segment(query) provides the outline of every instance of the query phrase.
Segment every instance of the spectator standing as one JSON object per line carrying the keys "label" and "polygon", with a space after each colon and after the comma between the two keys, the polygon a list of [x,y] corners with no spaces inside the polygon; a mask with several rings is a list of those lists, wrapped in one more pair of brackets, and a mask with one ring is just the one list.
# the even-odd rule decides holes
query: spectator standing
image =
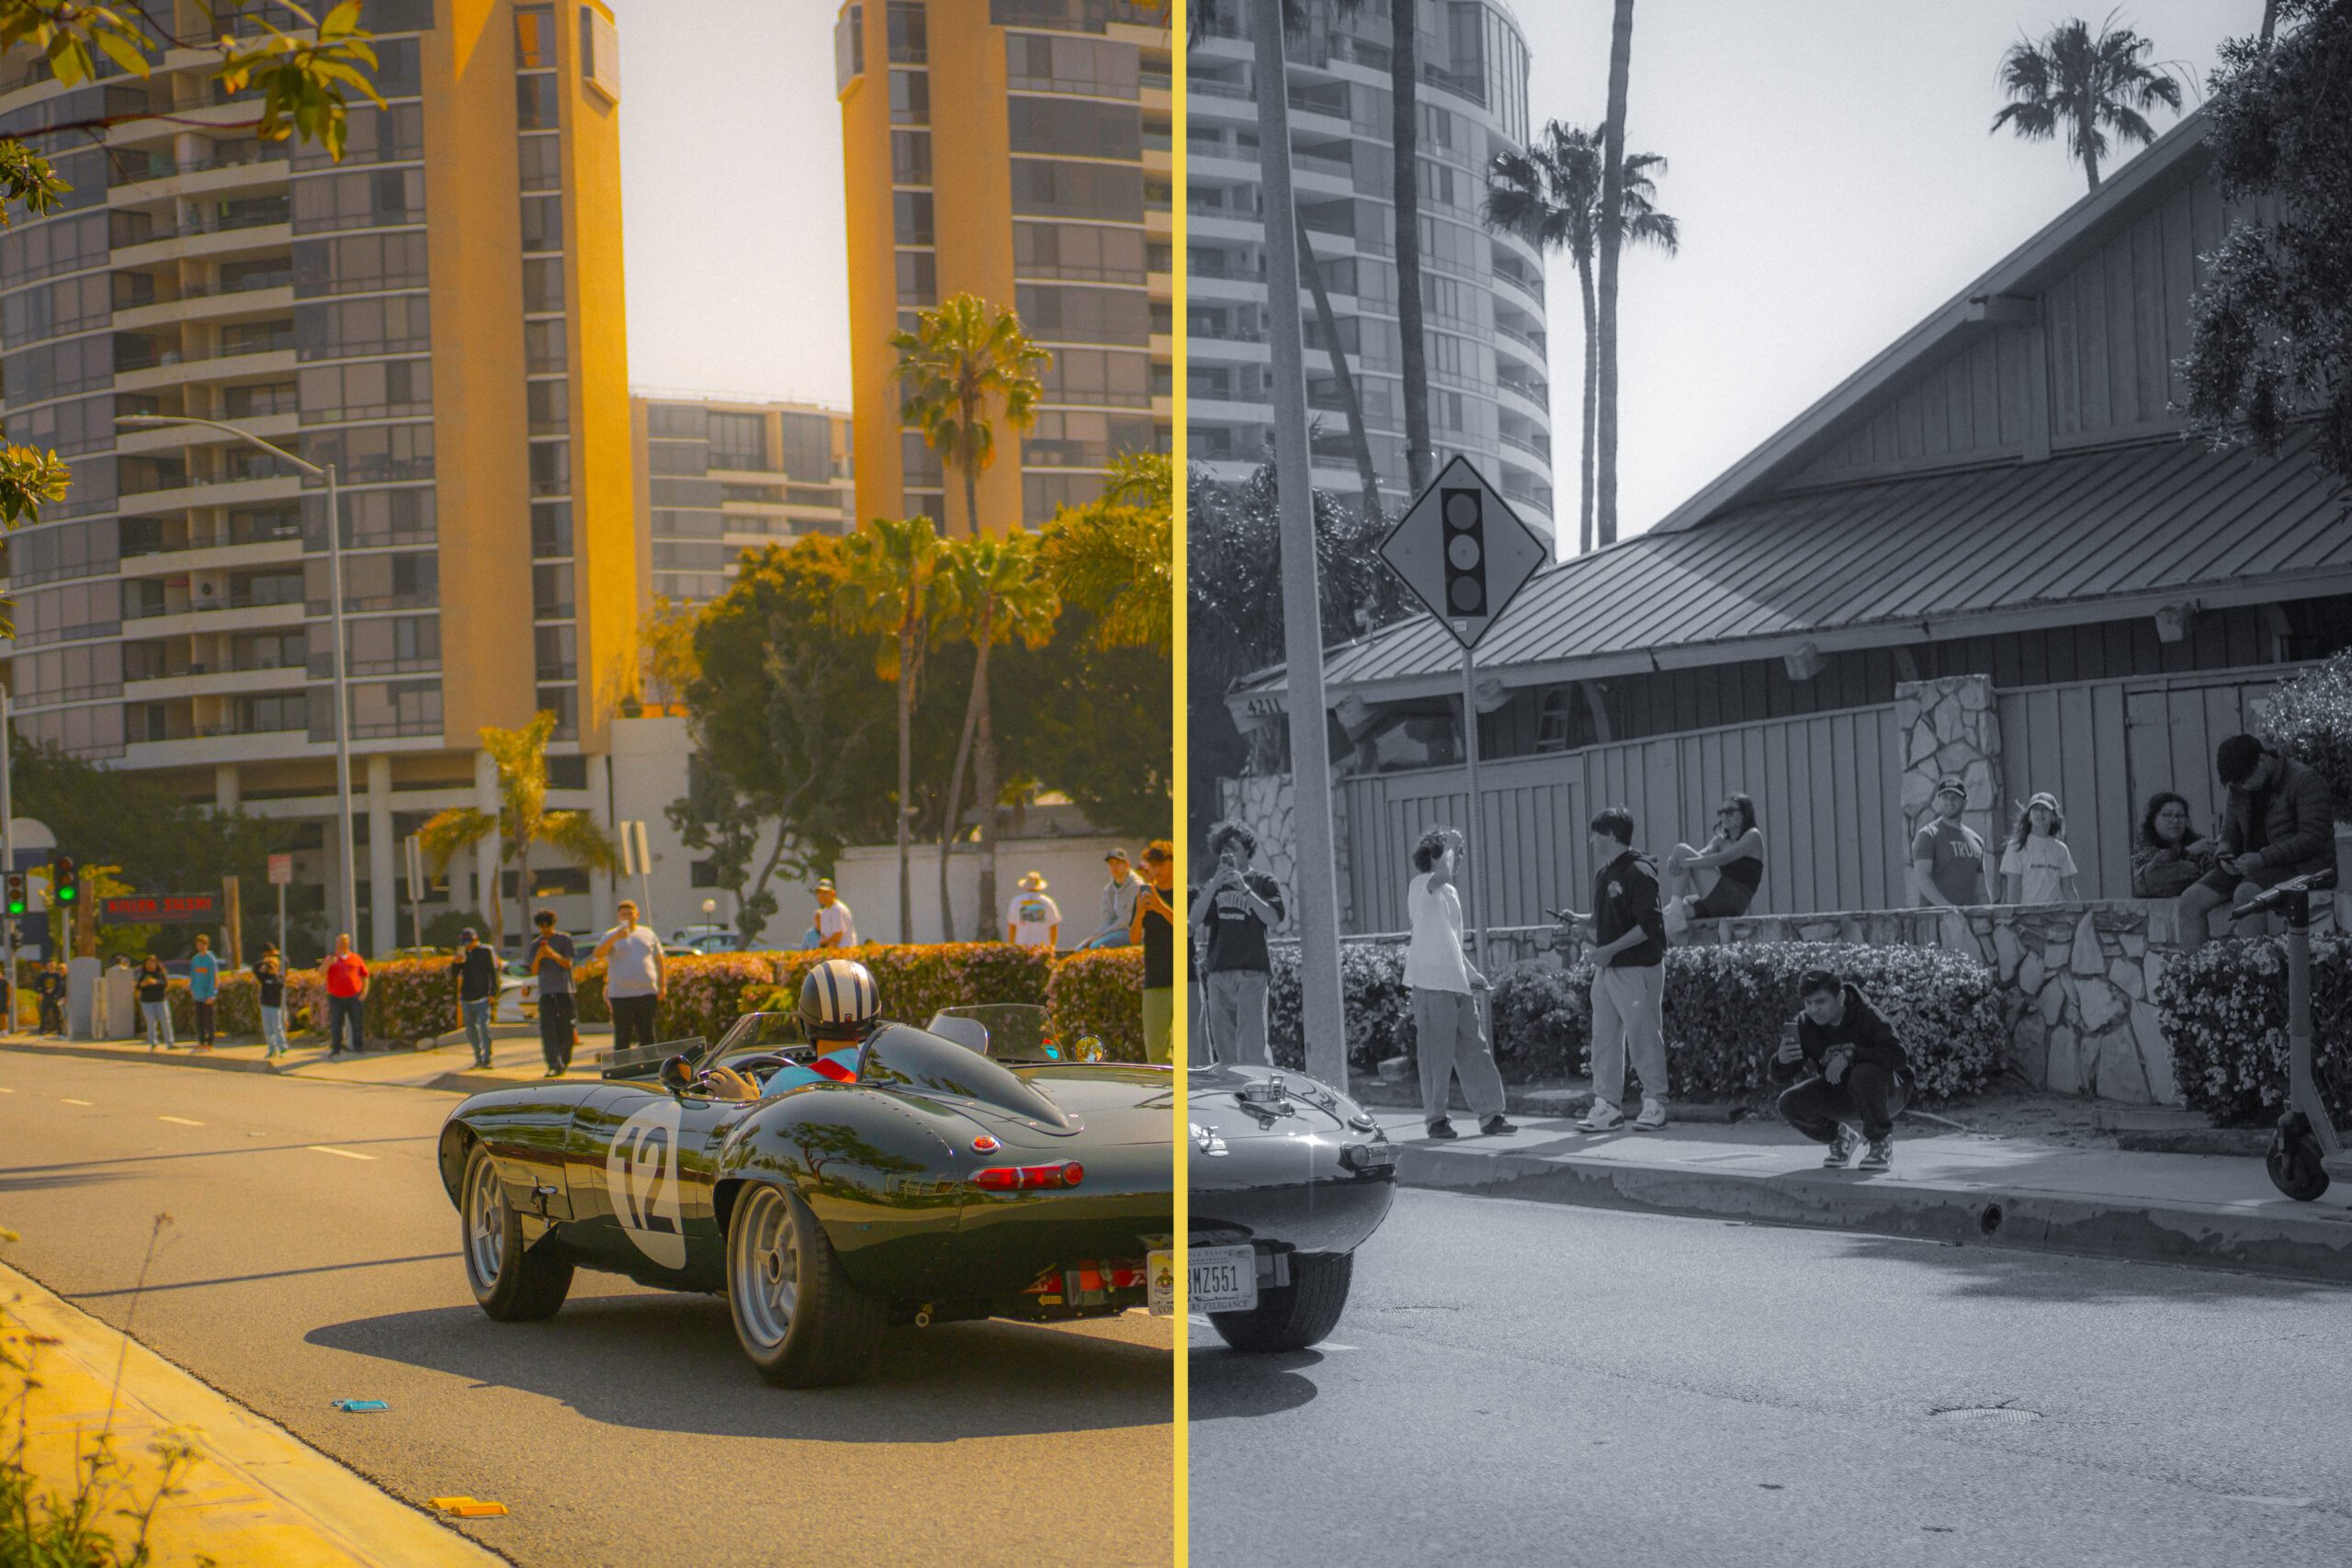
{"label": "spectator standing", "polygon": [[1135,909],[1147,883],[1132,870],[1124,849],[1114,849],[1104,855],[1110,879],[1102,893],[1102,920],[1096,933],[1084,944],[1088,947],[1130,945]]}
{"label": "spectator standing", "polygon": [[1172,1026],[1175,1006],[1173,959],[1175,930],[1180,919],[1174,902],[1174,861],[1170,840],[1151,840],[1143,856],[1147,878],[1137,891],[1126,935],[1128,943],[1143,948],[1143,974],[1140,1001],[1147,1061],[1172,1066]]}
{"label": "spectator standing", "polygon": [[1799,977],[1801,1013],[1790,1025],[1770,1067],[1777,1082],[1799,1079],[1778,1098],[1783,1121],[1803,1135],[1829,1145],[1823,1168],[1844,1168],[1856,1149],[1855,1121],[1867,1145],[1859,1168],[1882,1171],[1891,1166],[1893,1121],[1917,1091],[1907,1055],[1892,1030],[1858,987],[1828,971],[1815,969]]}
{"label": "spectator standing", "polygon": [[255,978],[259,1011],[266,1059],[273,1059],[288,1053],[288,1045],[284,1026],[284,970],[277,948],[273,944],[266,944],[251,969]]}
{"label": "spectator standing", "polygon": [[152,953],[143,958],[135,981],[136,995],[146,1029],[149,1051],[154,1051],[160,1043],[164,1049],[175,1046],[169,1007],[169,976],[160,958]]}
{"label": "spectator standing", "polygon": [[2034,795],[2020,812],[1999,867],[2004,880],[2004,902],[2034,905],[2074,900],[2077,896],[2077,868],[2064,838],[2064,818],[2056,796],[2044,791]]}
{"label": "spectator standing", "polygon": [[2132,855],[2132,895],[2137,898],[2162,899],[2177,897],[2217,865],[2218,845],[2194,833],[2190,804],[2181,794],[2160,791],[2147,802]]}
{"label": "spectator standing", "polygon": [[1023,874],[1017,883],[1018,892],[1008,907],[1006,942],[1017,946],[1057,949],[1060,914],[1057,904],[1047,895],[1047,880],[1039,873],[1033,870]]}
{"label": "spectator standing", "polygon": [[193,1005],[197,1051],[207,1052],[213,1048],[216,1032],[216,1010],[221,967],[220,960],[211,952],[209,935],[198,934],[194,940],[195,950],[189,961],[190,993]]}
{"label": "spectator standing", "polygon": [[473,1049],[473,1065],[479,1068],[492,1066],[491,1016],[500,989],[500,973],[494,953],[480,942],[475,929],[469,927],[460,931],[460,951],[449,971],[458,980],[460,1025]]}
{"label": "spectator standing", "polygon": [[557,930],[557,917],[552,909],[540,909],[534,916],[536,931],[526,961],[537,982],[538,1023],[548,1077],[559,1077],[568,1072],[576,1038],[577,998],[573,980],[575,945],[571,936]]}
{"label": "spectator standing", "polygon": [[614,1051],[616,1055],[635,1044],[654,1045],[656,1015],[661,998],[667,993],[663,950],[652,929],[639,924],[637,905],[625,899],[616,907],[619,923],[602,939],[591,960],[606,963],[606,993],[614,1026]]}
{"label": "spectator standing", "polygon": [[38,1032],[62,1035],[64,1032],[62,1007],[65,983],[64,966],[53,960],[38,966],[34,986],[38,1005]]}
{"label": "spectator standing", "polygon": [[1430,1139],[1456,1137],[1447,1112],[1453,1080],[1456,1074],[1482,1134],[1498,1135],[1516,1130],[1505,1118],[1505,1092],[1482,1021],[1480,1000],[1490,992],[1488,979],[1469,962],[1463,946],[1463,916],[1455,880],[1467,853],[1463,835],[1450,827],[1426,831],[1411,853],[1415,874],[1408,884],[1408,905],[1411,931],[1403,974],[1411,994],[1423,1118]]}
{"label": "spectator standing", "polygon": [[1655,863],[1630,847],[1635,822],[1623,807],[1611,807],[1594,816],[1589,825],[1589,841],[1596,866],[1590,916],[1565,910],[1566,919],[1589,927],[1596,969],[1591,989],[1593,1103],[1579,1125],[1589,1132],[1612,1131],[1624,1124],[1622,1107],[1628,1055],[1643,1089],[1642,1109],[1632,1124],[1636,1130],[1656,1130],[1667,1124],[1664,1104],[1668,1077],[1663,1035],[1663,987],[1664,928]]}
{"label": "spectator standing", "polygon": [[[1758,890],[1764,869],[1764,843],[1751,796],[1734,792],[1717,810],[1717,829],[1702,850],[1679,842],[1667,859],[1668,886],[1673,896],[1668,915],[1669,929],[1692,919],[1731,918],[1745,914]],[[1692,897],[1684,891],[1693,871],[1713,869],[1717,879],[1703,896]]]}
{"label": "spectator standing", "polygon": [[2334,863],[2333,806],[2331,787],[2315,770],[2268,747],[2251,735],[2239,734],[2221,741],[2216,753],[2217,775],[2228,790],[2218,865],[2181,895],[2177,934],[2183,951],[2194,950],[2209,938],[2211,913],[2289,879],[2325,869]]}
{"label": "spectator standing", "polygon": [[1960,775],[1946,775],[1939,781],[1932,802],[1933,817],[1920,827],[1913,840],[1911,878],[1914,894],[1924,906],[1948,908],[1980,906],[1991,902],[1984,869],[1985,849],[1983,838],[1959,819],[1966,805],[1966,784]]}
{"label": "spectator standing", "polygon": [[1278,885],[1270,877],[1249,869],[1258,845],[1254,833],[1244,824],[1229,820],[1213,826],[1206,838],[1207,852],[1216,867],[1193,901],[1190,918],[1194,926],[1206,931],[1204,984],[1209,1020],[1209,1047],[1216,1060],[1245,1065],[1270,1065],[1267,1039],[1267,995],[1271,972],[1267,936],[1283,919],[1284,907]]}
{"label": "spectator standing", "polygon": [[815,937],[814,946],[820,949],[847,949],[861,945],[850,907],[841,901],[831,879],[820,878],[815,885],[814,895],[818,908],[813,923]]}
{"label": "spectator standing", "polygon": [[346,1054],[343,1043],[346,1028],[350,1038],[349,1055],[364,1053],[364,1004],[369,983],[368,965],[352,948],[350,936],[346,933],[336,936],[335,949],[323,966],[328,999],[330,1046],[330,1061]]}

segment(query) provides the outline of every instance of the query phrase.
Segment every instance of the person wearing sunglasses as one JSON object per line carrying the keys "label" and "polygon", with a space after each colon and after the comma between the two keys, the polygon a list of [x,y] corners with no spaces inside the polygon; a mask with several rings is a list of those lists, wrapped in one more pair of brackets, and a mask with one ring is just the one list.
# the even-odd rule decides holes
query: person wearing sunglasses
{"label": "person wearing sunglasses", "polygon": [[[1763,874],[1763,841],[1751,796],[1736,793],[1729,795],[1717,811],[1717,828],[1702,850],[1679,842],[1667,858],[1665,866],[1670,896],[1664,912],[1669,935],[1679,936],[1691,920],[1736,917],[1745,913],[1754,899]],[[1702,897],[1688,893],[1694,871],[1713,869],[1716,880]]]}

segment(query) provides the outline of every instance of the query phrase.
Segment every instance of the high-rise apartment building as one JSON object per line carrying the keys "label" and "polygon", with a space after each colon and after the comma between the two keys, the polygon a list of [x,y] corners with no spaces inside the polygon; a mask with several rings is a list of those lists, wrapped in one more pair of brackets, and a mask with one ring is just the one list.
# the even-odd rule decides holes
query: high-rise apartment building
{"label": "high-rise apartment building", "polygon": [[637,394],[630,400],[640,545],[639,574],[648,596],[683,604],[702,604],[723,594],[743,552],[816,533],[841,535],[855,523],[851,416],[845,412],[808,404]]}
{"label": "high-rise apartment building", "polygon": [[979,511],[987,527],[1044,524],[1060,506],[1091,501],[1118,455],[1172,448],[1171,39],[1156,0],[849,0],[837,13],[835,43],[845,164],[858,516],[930,514],[952,533],[969,531],[960,481],[899,418],[891,333],[914,326],[918,310],[963,292],[1016,308],[1026,333],[1053,354],[1034,428],[996,432],[997,461],[979,479]]}
{"label": "high-rise apartment building", "polygon": [[[1431,442],[1441,466],[1453,453],[1469,456],[1541,532],[1552,532],[1554,507],[1544,270],[1541,255],[1517,236],[1490,231],[1481,220],[1487,166],[1495,152],[1527,146],[1529,54],[1518,25],[1502,0],[1425,0],[1419,8],[1419,199]],[[1408,498],[1396,276],[1388,6],[1374,0],[1351,17],[1315,8],[1310,28],[1287,51],[1294,192],[1355,379],[1376,472],[1391,507]],[[1225,479],[1239,479],[1272,456],[1255,71],[1246,7],[1227,6],[1188,59],[1188,455]],[[1346,409],[1309,292],[1302,288],[1316,484],[1352,496],[1360,488]]]}
{"label": "high-rise apartment building", "polygon": [[[117,433],[123,413],[226,419],[339,471],[362,946],[393,946],[398,840],[439,807],[491,801],[479,728],[557,714],[556,804],[594,802],[608,711],[635,678],[639,578],[623,321],[616,33],[602,0],[368,0],[385,107],[354,102],[346,156],[251,135],[254,96],[224,96],[193,51],[67,92],[23,49],[9,53],[0,81],[0,131],[19,135],[101,115],[133,115],[94,146],[78,134],[47,148],[75,189],[59,212],[0,231],[0,374],[9,437],[62,451],[74,466],[72,494],[7,540],[7,588],[17,604],[7,672],[23,733],[108,766],[153,771],[194,797],[285,820],[304,900],[335,908],[334,714],[325,499],[318,484],[224,434],[195,425]],[[470,868],[451,867],[454,899],[485,908],[496,863],[488,845]],[[207,27],[192,0],[165,0],[182,37]],[[587,874],[555,871],[542,887],[586,896]]]}

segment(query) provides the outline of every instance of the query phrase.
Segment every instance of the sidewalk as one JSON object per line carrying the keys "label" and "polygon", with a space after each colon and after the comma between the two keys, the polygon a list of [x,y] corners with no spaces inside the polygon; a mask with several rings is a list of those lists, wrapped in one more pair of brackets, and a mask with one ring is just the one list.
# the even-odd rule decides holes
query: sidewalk
{"label": "sidewalk", "polygon": [[[486,1568],[505,1561],[379,1489],[363,1478],[12,1269],[0,1265],[0,1303],[6,1304],[8,1338],[21,1350],[26,1334],[35,1337],[34,1385],[28,1397],[26,1455],[37,1489],[53,1498],[72,1493],[77,1457],[101,1430],[109,1430],[124,1472],[100,1512],[112,1524],[115,1507],[143,1505],[163,1480],[164,1462],[152,1449],[165,1435],[192,1443],[196,1461],[155,1511],[149,1543],[158,1568],[196,1564],[269,1564],[276,1568]],[[0,1390],[0,1403],[15,1393],[12,1380]]]}
{"label": "sidewalk", "polygon": [[[347,1083],[413,1088],[463,1093],[545,1082],[545,1065],[535,1027],[508,1025],[493,1028],[492,1069],[472,1068],[470,1052],[462,1034],[453,1030],[430,1049],[376,1049],[330,1061],[324,1042],[297,1043],[289,1053],[271,1062],[260,1042],[241,1040],[201,1053],[185,1046],[150,1051],[143,1041],[68,1041],[20,1033],[0,1034],[0,1050],[72,1058],[137,1062],[213,1070],[274,1074]],[[582,1030],[570,1077],[596,1077],[594,1057],[610,1045],[610,1032]]]}
{"label": "sidewalk", "polygon": [[1403,1150],[1398,1179],[1406,1186],[1472,1191],[1518,1199],[1859,1231],[1965,1245],[2015,1247],[2210,1267],[2352,1285],[2352,1184],[2340,1184],[2315,1203],[2293,1203],[2271,1187],[2259,1158],[2140,1151],[2051,1134],[1958,1133],[1899,1122],[1893,1169],[1871,1174],[1821,1169],[1822,1146],[1801,1139],[1770,1117],[1735,1122],[1679,1122],[1659,1132],[1584,1133],[1565,1114],[1527,1118],[1514,1106],[1519,1131],[1498,1138],[1475,1135],[1475,1121],[1456,1115],[1457,1141],[1429,1141],[1417,1111],[1380,1105],[1374,1092],[1373,1111]]}

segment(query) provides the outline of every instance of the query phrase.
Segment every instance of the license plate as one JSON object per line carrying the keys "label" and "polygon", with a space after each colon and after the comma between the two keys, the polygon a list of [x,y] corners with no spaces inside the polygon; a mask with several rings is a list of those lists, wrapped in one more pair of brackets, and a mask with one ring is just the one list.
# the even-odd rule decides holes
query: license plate
{"label": "license plate", "polygon": [[1257,1262],[1253,1248],[1248,1246],[1194,1247],[1188,1251],[1190,1310],[1199,1313],[1246,1312],[1258,1306]]}
{"label": "license plate", "polygon": [[1151,1250],[1147,1258],[1148,1309],[1152,1315],[1172,1315],[1178,1308],[1173,1249]]}

